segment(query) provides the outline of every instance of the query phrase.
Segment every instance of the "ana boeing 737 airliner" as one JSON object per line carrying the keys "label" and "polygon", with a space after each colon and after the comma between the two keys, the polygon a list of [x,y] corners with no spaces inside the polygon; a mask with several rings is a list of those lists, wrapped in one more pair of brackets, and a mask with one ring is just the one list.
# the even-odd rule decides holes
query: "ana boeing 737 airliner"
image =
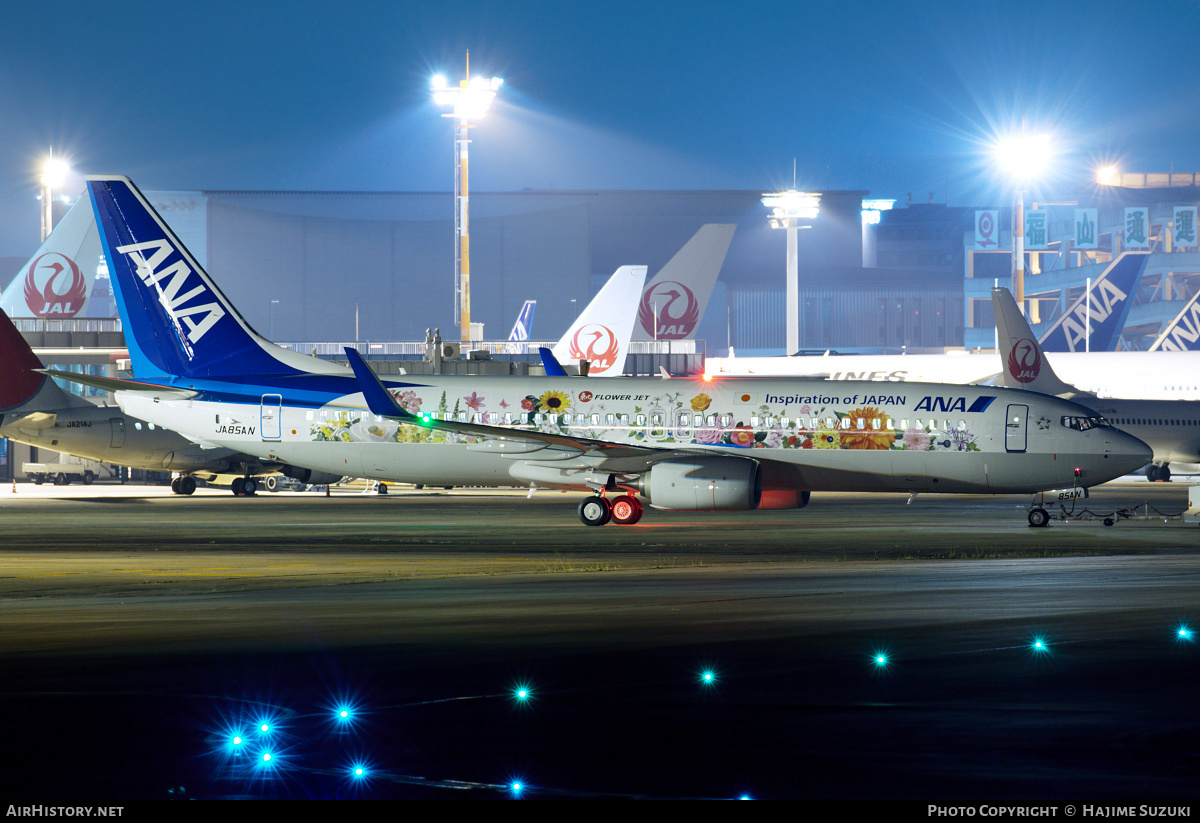
{"label": "ana boeing 737 airliner", "polygon": [[635,523],[642,515],[642,500],[664,509],[731,510],[805,505],[812,490],[990,493],[1021,493],[1106,482],[1149,462],[1150,449],[1077,404],[1041,394],[991,387],[774,379],[610,379],[429,376],[379,379],[351,352],[353,370],[276,347],[254,332],[126,177],[100,177],[88,181],[137,380],[115,381],[72,375],[66,377],[114,389],[124,410],[183,433],[190,438],[313,469],[384,480],[443,485],[548,487],[593,490],[578,508],[584,524]]}

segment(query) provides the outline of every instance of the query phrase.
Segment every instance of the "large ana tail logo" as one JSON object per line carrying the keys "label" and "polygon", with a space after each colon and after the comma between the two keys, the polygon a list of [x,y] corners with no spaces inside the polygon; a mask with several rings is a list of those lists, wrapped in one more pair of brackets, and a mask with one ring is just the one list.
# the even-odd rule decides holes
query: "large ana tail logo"
{"label": "large ana tail logo", "polygon": [[34,259],[29,265],[24,285],[24,294],[27,306],[37,318],[73,318],[82,310],[87,294],[86,280],[74,261],[59,252],[49,252]]}
{"label": "large ana tail logo", "polygon": [[191,352],[188,342],[195,344],[226,314],[211,293],[181,258],[165,268],[164,262],[177,252],[166,239],[147,242],[118,246],[116,252],[128,256],[133,263],[137,277],[150,289],[166,312],[174,321],[176,328],[187,340],[180,340]]}
{"label": "large ana tail logo", "polygon": [[1041,369],[1041,356],[1035,342],[1029,339],[1022,339],[1014,343],[1007,360],[1007,367],[1010,374],[1013,378],[1022,383],[1030,383],[1037,379]]}
{"label": "large ana tail logo", "polygon": [[571,338],[569,350],[570,357],[574,360],[587,359],[590,363],[590,373],[595,374],[603,373],[615,365],[619,349],[617,338],[609,328],[600,324],[587,324],[580,327]]}
{"label": "large ana tail logo", "polygon": [[639,321],[646,333],[661,340],[685,339],[693,332],[699,319],[699,304],[692,291],[686,286],[675,281],[663,280],[644,292],[638,310]]}

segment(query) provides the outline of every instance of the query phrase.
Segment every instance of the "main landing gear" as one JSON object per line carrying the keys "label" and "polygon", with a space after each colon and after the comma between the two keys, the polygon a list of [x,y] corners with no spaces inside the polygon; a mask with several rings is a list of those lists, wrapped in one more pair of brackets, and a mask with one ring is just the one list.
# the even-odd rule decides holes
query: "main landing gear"
{"label": "main landing gear", "polygon": [[639,521],[643,513],[643,505],[634,495],[622,494],[611,501],[600,495],[595,495],[585,498],[580,504],[578,509],[580,518],[583,523],[590,526],[602,526],[611,521],[619,525],[633,525]]}
{"label": "main landing gear", "polygon": [[184,495],[190,495],[194,493],[197,487],[196,480],[191,475],[184,475],[172,479],[171,486],[173,493]]}
{"label": "main landing gear", "polygon": [[235,496],[254,496],[257,490],[257,483],[253,477],[246,477],[244,478],[235,478],[231,485],[232,491]]}
{"label": "main landing gear", "polygon": [[1147,478],[1150,482],[1171,482],[1171,472],[1168,464],[1151,464],[1146,467],[1145,473]]}

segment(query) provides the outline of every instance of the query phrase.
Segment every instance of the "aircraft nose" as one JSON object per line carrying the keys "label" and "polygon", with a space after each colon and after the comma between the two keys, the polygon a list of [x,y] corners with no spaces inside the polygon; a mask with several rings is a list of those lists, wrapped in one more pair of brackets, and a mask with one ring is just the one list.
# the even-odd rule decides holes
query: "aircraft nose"
{"label": "aircraft nose", "polygon": [[1151,462],[1153,458],[1153,450],[1145,442],[1134,436],[1123,432],[1117,432],[1120,436],[1118,442],[1114,444],[1112,455],[1120,460],[1119,464],[1123,469],[1123,474],[1129,474],[1141,468]]}

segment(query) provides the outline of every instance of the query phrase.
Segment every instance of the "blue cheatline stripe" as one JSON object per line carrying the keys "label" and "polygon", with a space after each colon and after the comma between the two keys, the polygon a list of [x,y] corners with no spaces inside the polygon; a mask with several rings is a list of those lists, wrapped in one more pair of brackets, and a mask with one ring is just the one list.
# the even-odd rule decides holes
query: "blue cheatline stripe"
{"label": "blue cheatline stripe", "polygon": [[975,400],[967,410],[969,413],[981,413],[987,410],[997,397],[993,396],[980,396]]}

